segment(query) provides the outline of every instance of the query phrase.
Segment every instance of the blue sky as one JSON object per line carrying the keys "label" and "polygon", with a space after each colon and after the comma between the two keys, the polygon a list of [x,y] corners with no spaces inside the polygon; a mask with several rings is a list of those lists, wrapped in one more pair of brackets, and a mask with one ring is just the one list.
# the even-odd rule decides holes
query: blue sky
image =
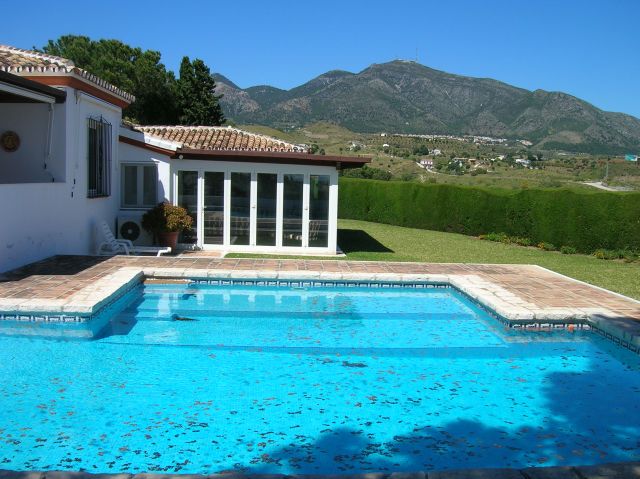
{"label": "blue sky", "polygon": [[584,99],[605,110],[626,112],[640,118],[640,0],[584,0],[372,1],[324,0],[320,2],[219,0],[215,1],[130,1],[111,0],[104,2],[34,0],[27,2],[0,1],[10,6],[11,20],[3,22],[0,32],[0,43],[26,48],[45,45],[46,41],[68,33],[88,35],[93,38],[116,38],[132,45],[161,51],[164,63],[175,71],[183,55],[202,58],[212,69],[225,75],[242,87],[264,84],[285,88],[296,86],[328,70],[339,69],[358,72],[372,63],[381,63],[398,58],[415,59],[431,67],[463,75],[494,78],[524,88],[563,91]]}

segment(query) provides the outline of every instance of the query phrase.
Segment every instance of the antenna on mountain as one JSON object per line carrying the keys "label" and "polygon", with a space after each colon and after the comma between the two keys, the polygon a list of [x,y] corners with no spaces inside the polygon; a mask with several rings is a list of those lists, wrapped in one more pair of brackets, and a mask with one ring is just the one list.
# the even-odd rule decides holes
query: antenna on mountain
{"label": "antenna on mountain", "polygon": [[418,49],[416,46],[415,62],[418,63],[419,63],[418,54]]}

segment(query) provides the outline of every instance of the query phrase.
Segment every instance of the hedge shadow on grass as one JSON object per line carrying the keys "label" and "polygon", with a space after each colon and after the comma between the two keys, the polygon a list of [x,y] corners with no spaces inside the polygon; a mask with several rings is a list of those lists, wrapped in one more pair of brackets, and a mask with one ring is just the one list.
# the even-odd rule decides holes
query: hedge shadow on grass
{"label": "hedge shadow on grass", "polygon": [[371,236],[366,232],[362,230],[350,229],[339,229],[337,236],[338,244],[344,253],[365,252],[388,253],[393,253],[394,251],[387,247]]}

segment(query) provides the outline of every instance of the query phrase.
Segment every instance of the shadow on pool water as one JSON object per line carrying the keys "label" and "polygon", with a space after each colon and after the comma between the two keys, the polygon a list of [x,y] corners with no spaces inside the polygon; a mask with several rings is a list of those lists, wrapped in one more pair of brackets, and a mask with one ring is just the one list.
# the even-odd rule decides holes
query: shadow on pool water
{"label": "shadow on pool water", "polygon": [[[545,394],[550,412],[543,427],[534,426],[509,429],[508,410],[503,418],[506,427],[493,427],[462,417],[451,423],[431,427],[427,419],[421,422],[415,418],[407,418],[407,422],[421,423],[423,427],[415,427],[408,433],[394,436],[392,441],[382,443],[369,440],[366,429],[340,428],[322,431],[315,441],[306,442],[306,438],[301,438],[299,443],[257,454],[250,465],[238,469],[253,473],[273,473],[288,468],[301,473],[339,473],[499,467],[518,468],[537,466],[593,464],[622,461],[640,460],[640,409],[634,396],[622,397],[614,391],[602,389],[599,384],[602,372],[596,365],[595,370],[582,374],[553,373],[549,376]],[[631,388],[639,394],[638,386]]]}

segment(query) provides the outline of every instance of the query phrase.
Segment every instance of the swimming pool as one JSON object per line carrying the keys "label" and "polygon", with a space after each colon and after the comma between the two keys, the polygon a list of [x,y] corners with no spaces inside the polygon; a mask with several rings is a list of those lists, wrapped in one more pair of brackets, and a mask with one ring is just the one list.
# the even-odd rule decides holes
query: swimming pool
{"label": "swimming pool", "polygon": [[80,469],[92,472],[139,471],[197,473],[231,470],[259,473],[326,473],[583,464],[640,459],[640,361],[638,356],[586,331],[533,332],[510,329],[450,287],[367,287],[351,284],[301,288],[244,284],[215,285],[191,283],[162,285],[150,284],[130,292],[97,340],[68,340],[0,335],[0,373],[2,405],[0,412],[0,469]]}

